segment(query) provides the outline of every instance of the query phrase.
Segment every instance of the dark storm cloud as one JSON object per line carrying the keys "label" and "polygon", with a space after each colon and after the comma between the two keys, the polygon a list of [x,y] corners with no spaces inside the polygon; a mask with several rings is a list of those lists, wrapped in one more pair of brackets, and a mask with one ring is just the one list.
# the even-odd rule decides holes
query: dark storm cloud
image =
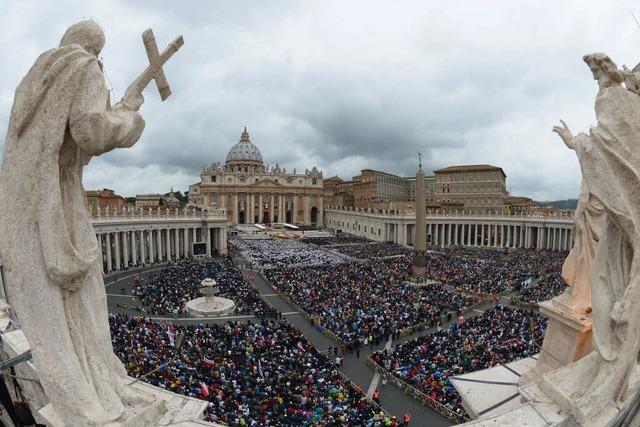
{"label": "dark storm cloud", "polygon": [[14,89],[40,52],[56,45],[66,26],[83,17],[94,17],[104,28],[108,39],[103,55],[106,81],[116,102],[134,76],[147,65],[140,32],[152,26],[161,49],[177,34],[184,34],[186,44],[165,67],[174,95],[162,104],[153,85],[147,89],[142,113],[147,124],[143,137],[132,149],[113,152],[93,160],[85,173],[86,188],[109,187],[125,195],[166,190],[170,185],[183,190],[198,179],[200,168],[224,159],[246,124],[266,163],[299,170],[319,166],[327,176],[337,174],[348,180],[363,168],[374,168],[402,175],[415,174],[418,151],[423,153],[428,170],[459,163],[489,163],[504,167],[512,193],[543,199],[576,197],[580,181],[576,157],[549,129],[562,116],[575,132],[587,130],[594,120],[592,105],[596,87],[580,58],[588,51],[606,51],[621,64],[634,65],[640,59],[634,49],[640,33],[630,17],[635,4],[613,5],[602,2],[558,2],[546,5],[534,1],[446,2],[383,2],[373,1],[273,2],[251,1],[217,2],[199,1],[186,3],[105,1],[13,2],[0,0],[0,23],[4,29],[0,44],[0,132],[5,133]]}

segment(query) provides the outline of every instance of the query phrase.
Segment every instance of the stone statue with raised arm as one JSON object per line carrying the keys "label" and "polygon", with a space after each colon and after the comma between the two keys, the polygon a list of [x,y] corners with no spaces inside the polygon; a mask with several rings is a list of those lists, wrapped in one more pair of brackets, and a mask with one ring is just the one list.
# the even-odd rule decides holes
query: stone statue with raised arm
{"label": "stone statue with raised arm", "polygon": [[597,126],[591,128],[589,134],[580,134],[574,137],[565,124],[554,128],[568,146],[575,150],[579,159],[583,176],[583,186],[589,193],[584,213],[589,214],[590,206],[602,207],[604,220],[589,276],[592,310],[594,351],[580,360],[543,376],[541,388],[568,412],[581,425],[605,425],[596,420],[611,419],[617,415],[638,387],[637,357],[640,350],[640,269],[640,97],[622,86],[624,76],[606,54],[596,53],[583,57],[599,84],[595,105]]}
{"label": "stone statue with raised arm", "polygon": [[[573,314],[586,313],[591,310],[591,292],[589,282],[589,275],[598,244],[604,225],[604,208],[597,198],[591,196],[583,172],[583,176],[578,204],[574,213],[574,245],[564,263],[562,270],[562,277],[569,286],[564,293],[554,299],[553,303],[560,308],[564,309]],[[575,141],[565,122],[561,120],[562,126],[556,126],[552,129],[560,135],[563,141],[568,148],[575,150]]]}
{"label": "stone statue with raised arm", "polygon": [[58,47],[42,53],[16,89],[4,150],[0,179],[0,253],[4,263],[8,296],[31,347],[40,382],[57,416],[68,426],[155,425],[166,409],[165,402],[142,394],[130,386],[131,381],[112,348],[102,267],[101,254],[86,206],[82,178],[83,167],[94,157],[118,148],[132,147],[141,136],[145,123],[138,111],[143,101],[142,90],[154,77],[159,86],[167,81],[161,78],[161,64],[168,58],[158,57],[127,91],[122,101],[112,109],[98,56],[105,42],[103,30],[93,20],[85,20],[68,27]]}

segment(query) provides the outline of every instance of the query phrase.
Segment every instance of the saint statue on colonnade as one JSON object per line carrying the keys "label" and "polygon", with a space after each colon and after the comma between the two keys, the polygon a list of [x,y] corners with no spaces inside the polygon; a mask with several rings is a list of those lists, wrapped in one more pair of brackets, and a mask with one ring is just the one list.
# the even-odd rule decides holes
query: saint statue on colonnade
{"label": "saint statue on colonnade", "polygon": [[157,425],[157,420],[167,411],[165,402],[132,387],[123,365],[113,352],[110,333],[105,288],[102,276],[101,254],[85,203],[85,194],[82,184],[83,167],[93,158],[117,148],[132,147],[141,136],[145,123],[138,111],[143,102],[142,89],[155,78],[164,100],[171,93],[160,67],[181,45],[181,37],[159,55],[150,29],[142,35],[151,64],[128,88],[122,100],[111,108],[99,57],[105,42],[104,32],[93,20],[83,20],[67,28],[58,47],[42,53],[17,87],[10,118],[0,179],[0,254],[4,262],[9,301],[15,309],[22,329],[29,341],[40,382],[55,413],[67,426]]}
{"label": "saint statue on colonnade", "polygon": [[[600,86],[595,103],[597,126],[591,128],[588,135],[582,133],[574,137],[564,123],[553,128],[568,146],[577,152],[588,197],[583,205],[583,227],[597,227],[598,241],[589,276],[591,295],[594,351],[577,361],[544,375],[541,387],[580,424],[600,425],[596,420],[600,417],[613,418],[639,389],[637,359],[640,348],[640,317],[637,310],[640,305],[640,96],[620,85],[625,78],[610,58],[601,52],[583,57]],[[591,212],[597,212],[598,223],[591,222]],[[589,228],[583,228],[583,232],[590,233]],[[584,237],[593,240],[593,234]]]}

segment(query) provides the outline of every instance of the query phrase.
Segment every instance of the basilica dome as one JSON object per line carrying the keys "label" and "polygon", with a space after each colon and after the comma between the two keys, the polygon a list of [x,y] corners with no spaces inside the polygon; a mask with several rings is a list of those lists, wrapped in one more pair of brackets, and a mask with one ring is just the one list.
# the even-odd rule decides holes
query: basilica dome
{"label": "basilica dome", "polygon": [[239,142],[234,145],[230,150],[227,156],[226,161],[227,164],[239,164],[244,163],[263,164],[263,160],[259,150],[250,140],[246,127],[245,128]]}

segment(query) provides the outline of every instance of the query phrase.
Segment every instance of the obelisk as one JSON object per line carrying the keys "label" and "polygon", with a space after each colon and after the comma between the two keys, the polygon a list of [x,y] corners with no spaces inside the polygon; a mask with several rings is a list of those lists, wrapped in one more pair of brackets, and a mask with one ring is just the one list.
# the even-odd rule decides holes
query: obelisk
{"label": "obelisk", "polygon": [[415,208],[416,218],[415,223],[414,246],[413,273],[414,277],[419,277],[425,275],[426,258],[426,198],[425,185],[424,181],[425,177],[422,168],[421,154],[419,152],[419,168],[416,177],[416,191]]}

